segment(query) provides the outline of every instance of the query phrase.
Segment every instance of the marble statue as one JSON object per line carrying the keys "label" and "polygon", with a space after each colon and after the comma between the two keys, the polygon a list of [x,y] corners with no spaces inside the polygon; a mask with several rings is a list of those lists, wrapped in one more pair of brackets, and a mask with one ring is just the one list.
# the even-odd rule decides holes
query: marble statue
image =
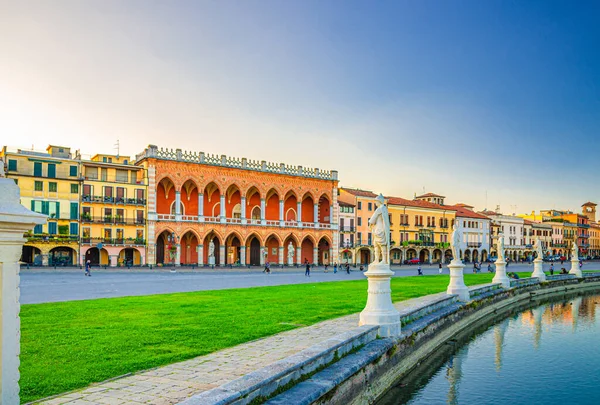
{"label": "marble statue", "polygon": [[535,239],[535,244],[534,246],[537,254],[537,258],[541,260],[542,258],[543,260],[543,254],[542,243],[539,237]]}
{"label": "marble statue", "polygon": [[288,246],[288,264],[293,264],[294,260],[294,247],[291,241],[290,242]]}
{"label": "marble statue", "polygon": [[209,244],[208,256],[210,257],[214,257],[214,253],[215,247],[214,242],[211,240]]}
{"label": "marble statue", "polygon": [[389,215],[387,207],[384,203],[385,201],[383,196],[381,193],[376,199],[378,206],[377,208],[368,222],[369,228],[372,229],[374,249],[374,264],[381,263],[389,264],[390,231],[390,226]]}
{"label": "marble statue", "polygon": [[576,243],[577,242],[573,242],[572,250],[571,254],[572,258],[578,258],[578,247]]}
{"label": "marble statue", "polygon": [[451,237],[451,248],[454,260],[460,260],[460,246],[462,239],[462,235],[457,226],[455,222],[453,227],[453,231]]}
{"label": "marble statue", "polygon": [[500,261],[504,261],[504,236],[502,232],[501,231],[498,235],[497,239],[497,250],[498,260]]}

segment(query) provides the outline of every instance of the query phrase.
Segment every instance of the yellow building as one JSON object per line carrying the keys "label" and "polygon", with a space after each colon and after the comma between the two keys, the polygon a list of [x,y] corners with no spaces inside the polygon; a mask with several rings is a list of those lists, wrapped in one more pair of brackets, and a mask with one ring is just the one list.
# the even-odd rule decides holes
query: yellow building
{"label": "yellow building", "polygon": [[88,260],[93,264],[109,266],[125,266],[146,264],[146,255],[147,181],[146,170],[142,167],[133,165],[129,157],[97,154],[89,160],[82,161],[84,179],[82,187],[81,236],[81,264]]}
{"label": "yellow building", "polygon": [[24,206],[36,212],[48,215],[47,224],[36,226],[33,232],[28,233],[21,261],[36,265],[76,265],[79,252],[79,205],[81,182],[81,164],[79,152],[72,154],[70,148],[51,145],[43,152],[22,149],[10,150],[5,146],[2,150],[0,157],[6,164],[7,177],[13,178],[20,188],[21,202]]}
{"label": "yellow building", "polygon": [[[451,256],[449,241],[451,230],[456,214],[456,210],[443,205],[444,197],[431,194],[427,194],[411,200],[395,197],[387,197],[387,203],[390,216],[391,232],[391,246],[390,257],[392,264],[398,264],[417,257],[421,263],[437,263],[444,260],[446,256]],[[428,201],[429,198],[435,198],[436,203]]]}

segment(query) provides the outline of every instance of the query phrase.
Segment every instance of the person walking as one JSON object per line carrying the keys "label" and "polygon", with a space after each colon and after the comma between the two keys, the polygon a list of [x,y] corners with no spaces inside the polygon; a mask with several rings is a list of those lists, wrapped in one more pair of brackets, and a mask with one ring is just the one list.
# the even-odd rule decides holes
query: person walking
{"label": "person walking", "polygon": [[324,271],[326,273],[328,273],[328,264],[325,264]]}
{"label": "person walking", "polygon": [[85,264],[85,271],[84,275],[87,276],[91,276],[91,261],[89,260],[87,260]]}
{"label": "person walking", "polygon": [[269,261],[266,261],[264,266],[263,273],[267,273],[269,264]]}
{"label": "person walking", "polygon": [[423,275],[423,274],[420,264],[418,266],[418,275]]}
{"label": "person walking", "polygon": [[491,263],[488,263],[487,270],[489,273],[492,273],[492,268]]}
{"label": "person walking", "polygon": [[305,270],[305,276],[311,277],[310,276],[310,265],[307,259],[305,262],[306,269]]}
{"label": "person walking", "polygon": [[334,270],[333,273],[336,274],[337,272],[337,267],[338,267],[337,263],[334,263],[334,268],[333,266]]}
{"label": "person walking", "polygon": [[441,261],[440,260],[439,267],[439,274],[442,274],[443,270]]}
{"label": "person walking", "polygon": [[350,274],[350,267],[348,263],[346,265],[346,270],[347,274]]}
{"label": "person walking", "polygon": [[553,263],[552,262],[549,270],[550,271],[550,275],[553,275],[554,273]]}
{"label": "person walking", "polygon": [[266,266],[266,273],[269,274],[270,274],[270,266],[271,266],[270,262],[267,261]]}

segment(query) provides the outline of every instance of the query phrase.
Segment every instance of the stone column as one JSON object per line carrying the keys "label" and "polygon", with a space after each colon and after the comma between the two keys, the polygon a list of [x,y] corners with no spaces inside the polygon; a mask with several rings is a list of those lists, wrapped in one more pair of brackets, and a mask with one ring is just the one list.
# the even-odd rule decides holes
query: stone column
{"label": "stone column", "polygon": [[181,247],[180,243],[177,243],[176,246],[176,253],[174,266],[180,266],[181,260]]}
{"label": "stone column", "polygon": [[501,283],[503,288],[510,288],[510,280],[506,273],[506,262],[498,256],[498,258],[495,263],[496,270],[495,275],[492,281],[494,283]]}
{"label": "stone column", "polygon": [[546,276],[544,272],[543,271],[543,260],[539,257],[533,260],[534,270],[531,276],[532,277],[536,277],[538,278],[540,282],[542,282],[546,281]]}
{"label": "stone column", "polygon": [[313,251],[313,263],[314,265],[318,265],[318,248],[314,248]]}
{"label": "stone column", "polygon": [[241,266],[245,266],[247,265],[246,260],[246,246],[242,245],[244,246],[240,246],[240,264]]}
{"label": "stone column", "polygon": [[278,263],[279,265],[283,265],[284,263],[284,247],[282,246],[280,246],[278,252]]}
{"label": "stone column", "polygon": [[368,271],[363,274],[368,278],[368,295],[366,307],[360,314],[359,326],[366,325],[379,325],[378,335],[382,337],[387,337],[398,336],[401,331],[400,315],[392,303],[390,282],[391,278],[394,274],[390,269],[389,263],[370,263]]}
{"label": "stone column", "polygon": [[329,252],[329,265],[333,265],[333,263],[337,260],[334,260],[333,253],[334,251],[332,247],[330,247]]}
{"label": "stone column", "polygon": [[176,191],[175,194],[175,220],[177,221],[181,221],[181,196],[180,191]]}
{"label": "stone column", "polygon": [[460,259],[453,259],[448,266],[450,273],[450,283],[447,289],[447,294],[452,295],[457,295],[459,300],[465,302],[470,300],[470,296],[468,288],[464,282],[463,270],[465,266]]}
{"label": "stone column", "polygon": [[571,268],[569,272],[569,274],[574,275],[579,278],[582,278],[583,276],[582,272],[579,266],[579,262],[578,253],[577,254],[572,256],[571,261]]}
{"label": "stone column", "polygon": [[318,203],[315,203],[314,206],[314,219],[315,227],[318,225],[315,225],[319,222],[318,213]]}
{"label": "stone column", "polygon": [[296,249],[296,264],[300,266],[303,265],[302,251],[301,246],[298,246]]}
{"label": "stone column", "polygon": [[267,248],[265,247],[261,247],[260,252],[260,265],[263,266],[264,266],[265,262],[265,253]]}
{"label": "stone column", "polygon": [[246,215],[247,204],[246,203],[246,197],[241,197],[241,203],[240,201],[241,209],[241,223],[243,224],[247,224]]}
{"label": "stone column", "polygon": [[302,227],[302,203],[303,202],[299,201],[297,203],[297,218],[298,226]]}
{"label": "stone column", "polygon": [[49,259],[48,254],[42,254],[42,265],[44,266],[48,266],[49,262]]}
{"label": "stone column", "polygon": [[204,265],[204,263],[203,258],[204,260],[203,253],[203,245],[199,245],[197,246],[198,260],[197,258],[198,266],[200,267]]}
{"label": "stone column", "polygon": [[204,222],[204,197],[203,193],[199,193],[198,196],[198,221],[200,222]]}
{"label": "stone column", "polygon": [[283,227],[284,225],[284,200],[279,200],[279,216],[280,226]]}
{"label": "stone column", "polygon": [[0,404],[19,404],[19,389],[20,320],[19,316],[20,308],[20,290],[19,262],[22,252],[22,247],[25,241],[22,234],[33,229],[35,225],[46,223],[46,216],[29,211],[20,204],[19,188],[12,179],[3,178],[3,167],[0,167],[0,288],[1,321],[0,333],[1,347],[0,355],[1,367]]}
{"label": "stone column", "polygon": [[219,261],[219,266],[222,267],[225,265],[226,259],[226,249],[225,244],[221,244],[219,250],[220,254]]}
{"label": "stone column", "polygon": [[266,204],[265,199],[261,198],[260,202],[261,216],[261,223],[262,225],[266,225]]}
{"label": "stone column", "polygon": [[118,261],[118,255],[109,255],[109,259],[110,267],[117,267]]}
{"label": "stone column", "polygon": [[226,213],[225,196],[223,193],[220,197],[220,221],[221,223],[225,223],[226,221]]}

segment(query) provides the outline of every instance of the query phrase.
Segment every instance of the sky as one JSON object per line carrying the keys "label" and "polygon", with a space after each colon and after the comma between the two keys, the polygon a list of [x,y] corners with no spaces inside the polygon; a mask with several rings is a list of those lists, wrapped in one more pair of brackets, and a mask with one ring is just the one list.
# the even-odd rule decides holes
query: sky
{"label": "sky", "polygon": [[0,144],[43,151],[49,143],[81,149],[82,154],[115,153],[114,144],[119,140],[121,154],[134,156],[149,144],[339,171],[340,184],[407,198],[426,191],[446,195],[446,203],[464,202],[482,208],[521,213],[550,208],[579,210],[584,201],[600,202],[598,183],[600,134],[600,2],[460,0],[378,1],[327,0],[111,1],[0,1]]}

